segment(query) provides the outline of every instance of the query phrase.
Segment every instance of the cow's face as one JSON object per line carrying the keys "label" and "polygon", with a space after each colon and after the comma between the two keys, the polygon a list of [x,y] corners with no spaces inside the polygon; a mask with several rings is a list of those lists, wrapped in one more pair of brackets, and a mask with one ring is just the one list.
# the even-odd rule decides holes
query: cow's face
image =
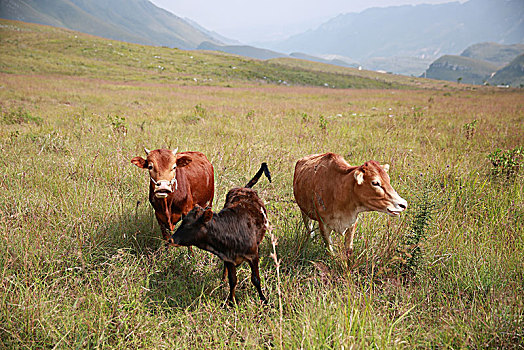
{"label": "cow's face", "polygon": [[152,151],[145,149],[147,157],[145,159],[141,157],[135,157],[130,162],[140,168],[147,169],[149,173],[153,188],[155,197],[160,198],[164,198],[177,189],[176,169],[187,165],[192,161],[191,157],[185,155],[181,156],[176,154],[177,150],[159,149]]}
{"label": "cow's face", "polygon": [[360,204],[367,211],[377,211],[386,213],[392,216],[397,216],[407,208],[407,201],[401,198],[393,188],[390,183],[390,179],[387,173],[389,169],[389,165],[382,166],[378,163],[374,161],[370,161],[354,170],[354,176],[356,181],[354,190],[359,200]]}
{"label": "cow's face", "polygon": [[186,246],[191,245],[197,245],[205,243],[205,238],[207,234],[207,223],[213,218],[213,211],[209,208],[204,209],[197,204],[188,214],[184,216],[182,222],[178,228],[173,234],[169,242],[175,246],[180,245]]}

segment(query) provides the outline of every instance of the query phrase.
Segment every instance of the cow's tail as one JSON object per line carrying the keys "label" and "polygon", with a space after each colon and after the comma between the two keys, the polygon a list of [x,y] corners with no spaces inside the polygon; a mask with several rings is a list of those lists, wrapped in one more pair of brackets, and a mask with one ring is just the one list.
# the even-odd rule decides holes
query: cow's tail
{"label": "cow's tail", "polygon": [[251,180],[247,183],[245,187],[248,188],[252,188],[258,181],[262,175],[264,173],[267,178],[268,178],[269,182],[271,182],[271,175],[268,168],[267,164],[265,162],[263,163],[262,163],[260,168],[259,170]]}

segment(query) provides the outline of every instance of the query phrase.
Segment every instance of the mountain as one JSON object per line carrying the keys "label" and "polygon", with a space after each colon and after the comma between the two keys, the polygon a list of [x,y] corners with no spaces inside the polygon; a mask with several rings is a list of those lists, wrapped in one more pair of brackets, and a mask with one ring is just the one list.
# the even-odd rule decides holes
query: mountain
{"label": "mountain", "polygon": [[410,5],[368,9],[359,13],[342,14],[321,25],[317,28],[291,37],[283,41],[267,44],[268,48],[285,52],[299,51],[314,55],[327,54],[339,54],[360,61],[373,57],[417,57],[434,59],[444,54],[456,54],[464,50],[464,48],[475,43],[489,41],[504,43],[524,43],[524,2],[520,0],[471,0],[464,3],[454,2],[432,5]]}
{"label": "mountain", "polygon": [[461,54],[461,56],[487,61],[499,66],[503,66],[511,62],[516,57],[524,52],[524,44],[505,45],[491,42],[486,42],[482,43],[476,44],[465,49]]}
{"label": "mountain", "polygon": [[0,18],[10,19],[61,27],[111,39],[141,44],[174,47],[185,49],[192,49],[197,47],[201,42],[206,41],[220,43],[220,41],[206,33],[196,28],[183,19],[171,13],[156,6],[147,0],[5,0],[1,0],[0,5]]}
{"label": "mountain", "polygon": [[197,29],[204,33],[210,37],[212,37],[218,43],[222,43],[228,45],[240,45],[241,43],[237,40],[231,39],[224,36],[214,31],[211,31],[201,26],[201,25],[194,21],[186,17],[184,20]]}
{"label": "mountain", "polygon": [[507,85],[517,87],[524,87],[524,54],[521,54],[506,66],[499,70],[489,79],[489,83],[493,85]]}
{"label": "mountain", "polygon": [[482,84],[486,82],[492,74],[496,71],[498,67],[491,63],[466,57],[450,55],[444,55],[431,64],[425,73],[425,77],[438,80],[459,81],[463,83],[474,84]]}

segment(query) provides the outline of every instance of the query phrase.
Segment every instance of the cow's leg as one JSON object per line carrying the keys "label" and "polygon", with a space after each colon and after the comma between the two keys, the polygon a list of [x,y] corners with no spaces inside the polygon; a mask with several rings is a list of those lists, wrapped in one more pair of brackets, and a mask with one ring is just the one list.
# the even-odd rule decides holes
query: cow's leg
{"label": "cow's leg", "polygon": [[[173,214],[172,219],[173,225],[172,223],[173,229],[177,223],[182,219],[184,215],[185,217],[193,207],[193,201],[188,198],[186,204],[185,208],[182,210],[181,214]],[[194,257],[194,252],[193,254],[192,246],[188,246],[188,254],[192,257]]]}
{"label": "cow's leg", "polygon": [[257,291],[262,302],[266,302],[266,298],[264,296],[262,292],[259,273],[259,258],[257,255],[252,261],[248,261],[250,265],[251,269],[251,280]]}
{"label": "cow's leg", "polygon": [[306,234],[309,240],[309,237],[314,237],[314,225],[313,221],[309,218],[305,212],[301,210],[302,217],[306,230]]}
{"label": "cow's leg", "polygon": [[352,252],[353,251],[353,247],[354,235],[355,234],[357,225],[358,219],[357,219],[350,228],[346,229],[345,236],[345,249]]}
{"label": "cow's leg", "polygon": [[164,240],[169,241],[170,237],[171,239],[170,231],[166,225],[160,224],[162,236]]}
{"label": "cow's leg", "polygon": [[353,245],[354,237],[356,230],[358,219],[359,218],[357,218],[351,227],[346,229],[345,234],[345,242],[344,247],[345,245],[346,256],[349,258],[353,253]]}
{"label": "cow's leg", "polygon": [[158,223],[161,229],[161,232],[164,240],[168,241],[171,236],[170,235],[170,231],[167,222],[167,218],[162,214],[156,211],[155,210],[155,215]]}
{"label": "cow's leg", "polygon": [[331,233],[331,229],[325,225],[322,220],[319,220],[319,230],[325,243],[327,246],[331,254],[334,254],[333,243],[332,244]]}
{"label": "cow's leg", "polygon": [[235,290],[237,283],[237,281],[236,268],[234,264],[229,262],[225,262],[225,267],[227,268],[229,285],[230,287],[230,292],[228,298],[228,304],[231,306],[235,304]]}
{"label": "cow's leg", "polygon": [[227,274],[228,270],[225,261],[224,263],[222,277],[222,279],[220,280],[225,281]]}

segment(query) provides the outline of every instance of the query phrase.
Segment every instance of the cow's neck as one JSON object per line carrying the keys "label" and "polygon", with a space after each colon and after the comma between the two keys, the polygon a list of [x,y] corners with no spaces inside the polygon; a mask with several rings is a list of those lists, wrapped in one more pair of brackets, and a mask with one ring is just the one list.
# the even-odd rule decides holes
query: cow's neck
{"label": "cow's neck", "polygon": [[346,216],[347,223],[352,225],[356,220],[359,213],[365,211],[365,209],[361,204],[354,190],[357,185],[353,169],[353,171],[347,174],[341,175],[341,181],[339,182],[340,186],[337,190],[336,194],[339,199],[336,203],[340,203],[336,211],[342,213],[345,218]]}
{"label": "cow's neck", "polygon": [[[182,245],[194,245],[199,248],[207,251],[217,256],[222,260],[229,261],[228,257],[223,253],[216,235],[216,231],[219,230],[218,224],[214,216],[206,225],[206,233],[191,237],[188,242]],[[213,215],[216,216],[216,213]]]}

